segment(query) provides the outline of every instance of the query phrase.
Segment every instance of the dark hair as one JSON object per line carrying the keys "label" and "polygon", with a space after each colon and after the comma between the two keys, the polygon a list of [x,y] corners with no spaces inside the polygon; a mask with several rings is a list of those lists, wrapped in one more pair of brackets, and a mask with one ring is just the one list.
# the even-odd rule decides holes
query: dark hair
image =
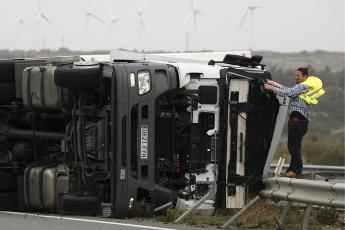
{"label": "dark hair", "polygon": [[302,67],[299,68],[295,71],[300,71],[303,75],[303,76],[307,75],[308,77],[308,68]]}

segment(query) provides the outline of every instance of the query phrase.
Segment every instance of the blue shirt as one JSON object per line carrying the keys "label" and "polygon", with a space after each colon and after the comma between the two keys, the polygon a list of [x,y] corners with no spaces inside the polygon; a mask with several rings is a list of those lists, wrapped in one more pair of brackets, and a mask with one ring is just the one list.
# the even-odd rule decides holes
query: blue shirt
{"label": "blue shirt", "polygon": [[286,97],[287,95],[290,99],[290,101],[288,109],[288,113],[290,114],[294,111],[298,112],[310,121],[311,113],[310,108],[312,107],[306,101],[299,98],[299,95],[303,94],[308,92],[309,88],[308,86],[300,84],[298,84],[290,88],[288,87],[283,87],[276,89],[273,90],[274,93],[280,96]]}

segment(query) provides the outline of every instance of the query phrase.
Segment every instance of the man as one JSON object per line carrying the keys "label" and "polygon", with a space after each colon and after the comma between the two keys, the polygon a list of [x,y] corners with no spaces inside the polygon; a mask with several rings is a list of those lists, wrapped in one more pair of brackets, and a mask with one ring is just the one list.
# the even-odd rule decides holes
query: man
{"label": "man", "polygon": [[290,115],[288,125],[288,147],[291,157],[290,165],[286,172],[285,176],[294,177],[302,173],[303,165],[301,155],[301,144],[303,136],[305,135],[308,129],[308,124],[310,120],[311,111],[310,110],[311,104],[317,104],[316,98],[324,94],[324,90],[322,88],[322,84],[321,80],[315,77],[311,76],[309,81],[308,68],[300,68],[296,69],[295,76],[296,85],[290,88],[282,86],[272,81],[268,81],[264,86],[264,90],[271,91],[277,95],[285,97],[290,97],[290,103],[288,108],[288,112]]}

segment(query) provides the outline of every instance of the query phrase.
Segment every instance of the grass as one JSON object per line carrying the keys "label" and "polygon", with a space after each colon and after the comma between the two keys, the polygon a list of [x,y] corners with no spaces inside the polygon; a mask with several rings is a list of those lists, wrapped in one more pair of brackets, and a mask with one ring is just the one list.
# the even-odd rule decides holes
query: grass
{"label": "grass", "polygon": [[[235,226],[239,229],[277,229],[277,225],[274,219],[279,219],[285,205],[278,205],[269,201],[264,200],[260,200],[235,222]],[[311,211],[309,221],[309,229],[344,229],[344,223],[343,225],[345,215],[344,212],[328,208],[313,208]],[[238,210],[226,210],[225,212],[213,214],[206,214],[200,211],[192,215],[185,219],[184,223],[188,225],[203,227],[213,226],[220,227],[230,219]],[[304,211],[304,207],[292,207],[289,212],[285,220],[284,227],[285,230],[294,229],[301,229],[303,223]],[[155,219],[162,222],[172,222],[180,215],[175,211],[169,210],[165,215],[156,217]]]}

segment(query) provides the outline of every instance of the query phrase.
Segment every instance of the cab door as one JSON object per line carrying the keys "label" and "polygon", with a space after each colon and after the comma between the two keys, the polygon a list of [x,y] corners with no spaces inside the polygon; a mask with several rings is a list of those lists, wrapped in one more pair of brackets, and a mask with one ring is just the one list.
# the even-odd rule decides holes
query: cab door
{"label": "cab door", "polygon": [[272,92],[266,92],[262,90],[262,81],[259,74],[255,75],[246,73],[240,75],[229,73],[228,115],[226,145],[226,176],[225,181],[226,185],[225,198],[226,208],[241,208],[251,199],[256,196],[263,188],[262,177],[267,176],[267,170],[271,163],[279,141],[287,112],[288,99],[275,96]]}

